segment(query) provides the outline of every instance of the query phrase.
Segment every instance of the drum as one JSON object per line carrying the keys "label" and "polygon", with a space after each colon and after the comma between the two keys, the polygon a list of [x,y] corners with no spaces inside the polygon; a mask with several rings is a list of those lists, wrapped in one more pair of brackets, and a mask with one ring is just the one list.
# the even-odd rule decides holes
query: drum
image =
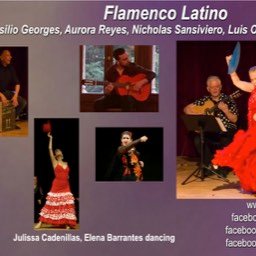
{"label": "drum", "polygon": [[14,130],[16,126],[15,125],[15,108],[12,104],[11,102],[6,106],[3,105],[1,101],[0,103],[0,132],[12,130]]}

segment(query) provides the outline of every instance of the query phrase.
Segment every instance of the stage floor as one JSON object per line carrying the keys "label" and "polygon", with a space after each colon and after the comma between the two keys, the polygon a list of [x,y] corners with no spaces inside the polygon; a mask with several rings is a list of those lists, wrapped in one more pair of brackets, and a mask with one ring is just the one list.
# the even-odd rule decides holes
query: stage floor
{"label": "stage floor", "polygon": [[238,178],[237,178],[233,172],[229,173],[227,177],[230,183],[224,181],[217,177],[217,175],[213,175],[209,177],[206,177],[203,181],[199,178],[193,176],[189,179],[185,185],[180,184],[198,167],[198,159],[190,159],[186,157],[178,156],[177,159],[177,172],[176,189],[176,193],[177,199],[255,199],[256,194],[247,193],[241,190]]}
{"label": "stage floor", "polygon": [[63,225],[62,227],[60,226],[53,226],[48,224],[44,224],[44,222],[41,227],[42,228],[36,229],[35,230],[35,226],[38,224],[36,223],[35,222],[33,227],[35,231],[39,231],[50,230],[57,231],[62,230],[67,231],[72,230],[70,231],[75,230],[79,230],[80,226],[79,228],[79,224],[77,224],[74,228],[66,229]]}
{"label": "stage floor", "polygon": [[28,121],[17,121],[16,123],[17,127],[21,128],[20,129],[16,129],[9,131],[0,132],[0,137],[23,137],[28,136]]}

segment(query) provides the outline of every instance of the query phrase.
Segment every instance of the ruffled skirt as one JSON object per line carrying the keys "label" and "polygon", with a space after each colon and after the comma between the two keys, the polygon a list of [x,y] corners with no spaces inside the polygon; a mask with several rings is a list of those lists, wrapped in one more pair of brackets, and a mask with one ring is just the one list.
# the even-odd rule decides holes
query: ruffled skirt
{"label": "ruffled skirt", "polygon": [[75,211],[74,198],[71,192],[63,192],[59,193],[49,192],[47,195],[46,199],[46,203],[44,207],[42,209],[40,213],[40,217],[39,220],[44,223],[60,226],[58,225],[67,225],[71,227],[75,227],[76,225],[76,218]]}
{"label": "ruffled skirt", "polygon": [[228,166],[232,168],[234,172],[240,180],[241,187],[245,190],[249,192],[256,192],[256,128],[251,128],[246,131],[239,130],[235,135],[233,140],[228,146],[221,150],[217,150],[215,155],[212,161],[213,164],[221,166]]}

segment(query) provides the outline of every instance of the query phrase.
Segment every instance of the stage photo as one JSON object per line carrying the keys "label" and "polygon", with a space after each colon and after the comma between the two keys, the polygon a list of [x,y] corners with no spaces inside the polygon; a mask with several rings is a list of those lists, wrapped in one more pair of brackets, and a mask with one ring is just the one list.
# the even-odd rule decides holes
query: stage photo
{"label": "stage photo", "polygon": [[98,127],[96,131],[96,181],[133,182],[163,181],[163,128],[148,128],[126,127],[122,128]]}
{"label": "stage photo", "polygon": [[256,42],[216,41],[177,41],[177,184],[176,195],[178,199],[254,199],[256,192],[256,183],[254,169],[256,144],[254,139],[256,123],[255,105],[256,93],[255,87],[256,67]]}
{"label": "stage photo", "polygon": [[0,137],[23,137],[28,135],[28,47],[0,46]]}
{"label": "stage photo", "polygon": [[35,135],[35,140],[34,145],[35,153],[34,184],[34,229],[38,231],[43,230],[65,230],[69,229],[73,230],[79,228],[79,189],[78,185],[79,173],[79,120],[74,118],[51,118],[49,119],[39,118],[34,121]]}

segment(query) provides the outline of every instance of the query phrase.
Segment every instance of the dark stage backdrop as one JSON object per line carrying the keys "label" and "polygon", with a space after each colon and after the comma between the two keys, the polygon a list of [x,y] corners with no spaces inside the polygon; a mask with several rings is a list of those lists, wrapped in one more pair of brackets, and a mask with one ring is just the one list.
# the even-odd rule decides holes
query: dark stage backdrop
{"label": "dark stage backdrop", "polygon": [[57,149],[57,148],[62,150],[64,157],[64,161],[67,162],[70,169],[69,177],[69,181],[72,193],[73,193],[75,198],[79,198],[79,185],[78,187],[79,169],[79,123],[78,119],[43,119],[36,119],[34,124],[35,128],[34,145],[35,151],[35,162],[34,175],[38,177],[38,181],[39,185],[42,189],[44,196],[48,193],[51,187],[52,182],[54,178],[54,172],[50,158],[48,149],[49,139],[46,133],[43,132],[42,127],[45,123],[49,121],[52,127],[53,145],[53,150]]}
{"label": "dark stage backdrop", "polygon": [[135,140],[139,138],[144,135],[148,137],[148,141],[144,143],[139,143],[136,147],[140,154],[140,158],[145,164],[143,171],[144,181],[163,181],[163,128],[125,128],[96,128],[96,181],[106,181],[108,177],[106,177],[115,155],[120,144],[120,137],[122,132],[127,130],[133,132],[133,139]]}
{"label": "dark stage backdrop", "polygon": [[[18,78],[20,82],[21,88],[19,95],[23,97],[28,101],[28,47],[11,47],[5,46],[7,47],[1,46],[0,45],[0,50],[2,50],[6,49],[10,51],[12,56],[12,59],[11,63],[14,67]],[[15,88],[9,88],[8,89],[12,90]]]}
{"label": "dark stage backdrop", "polygon": [[[196,154],[192,140],[193,134],[188,133],[181,119],[181,115],[183,114],[183,109],[186,105],[203,96],[208,94],[206,87],[206,81],[208,76],[214,75],[219,76],[222,81],[223,87],[222,91],[225,93],[230,94],[238,89],[233,85],[229,75],[227,73],[227,66],[225,56],[232,54],[232,52],[237,42],[235,41],[178,41],[177,44],[177,155],[190,156],[196,156]],[[238,74],[242,80],[249,81],[248,70],[251,67],[256,65],[256,42],[240,41],[241,45],[241,53],[239,65],[237,71]],[[246,116],[247,118],[247,104],[249,93],[244,92],[242,96],[236,100],[239,111],[239,119],[238,124],[239,128],[246,129],[247,125]]]}

